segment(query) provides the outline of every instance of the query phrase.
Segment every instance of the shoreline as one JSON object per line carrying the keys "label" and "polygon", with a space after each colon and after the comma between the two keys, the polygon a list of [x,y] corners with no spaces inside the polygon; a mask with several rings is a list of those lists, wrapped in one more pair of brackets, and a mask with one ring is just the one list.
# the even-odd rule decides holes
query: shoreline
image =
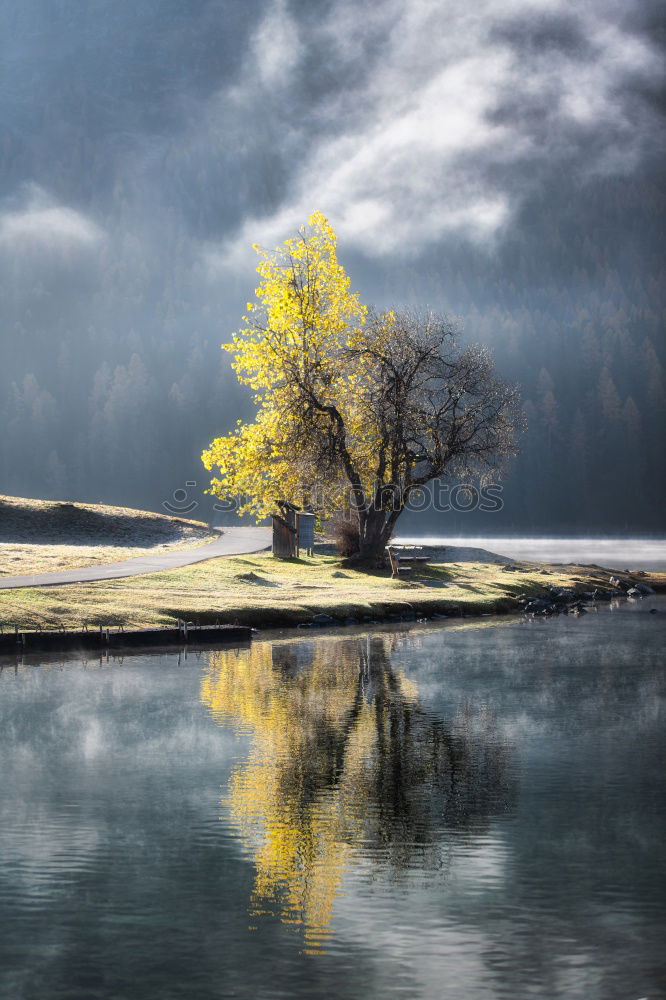
{"label": "shoreline", "polygon": [[[540,586],[526,580],[524,593],[493,598],[452,600],[426,586],[409,595],[409,600],[390,599],[382,593],[382,599],[356,603],[348,598],[339,602],[324,600],[297,609],[269,605],[261,608],[237,604],[225,614],[210,612],[187,622],[187,615],[173,624],[156,627],[113,625],[68,629],[56,624],[46,628],[8,629],[6,625],[0,630],[0,657],[54,651],[120,650],[180,645],[191,648],[210,645],[247,644],[253,634],[287,629],[295,633],[312,632],[319,633],[330,628],[429,623],[437,624],[452,620],[514,615],[535,618],[567,614],[578,616],[593,608],[613,601],[640,600],[651,595],[666,593],[666,574],[636,570],[629,572],[594,566],[566,566],[567,576],[576,581],[569,587],[544,581]],[[554,575],[553,563],[524,566],[493,564],[499,583],[507,572],[546,576]]]}

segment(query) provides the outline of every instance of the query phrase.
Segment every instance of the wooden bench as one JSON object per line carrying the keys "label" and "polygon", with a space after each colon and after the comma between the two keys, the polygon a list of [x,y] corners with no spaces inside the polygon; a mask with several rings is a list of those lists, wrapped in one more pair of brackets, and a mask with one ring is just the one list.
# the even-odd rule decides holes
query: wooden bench
{"label": "wooden bench", "polygon": [[429,557],[421,554],[423,550],[421,546],[397,545],[390,545],[385,547],[389,558],[393,578],[398,577],[401,573],[406,574],[411,573],[416,566],[420,565],[425,566],[429,561]]}

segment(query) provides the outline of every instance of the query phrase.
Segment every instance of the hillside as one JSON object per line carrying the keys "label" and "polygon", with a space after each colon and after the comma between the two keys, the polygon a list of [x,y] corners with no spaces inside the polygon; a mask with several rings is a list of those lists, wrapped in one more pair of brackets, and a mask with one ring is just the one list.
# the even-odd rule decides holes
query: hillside
{"label": "hillside", "polygon": [[129,508],[104,505],[49,501],[0,495],[0,577],[28,573],[42,573],[61,569],[90,566],[139,556],[149,551],[153,553],[195,546],[213,537],[207,525],[201,522]]}

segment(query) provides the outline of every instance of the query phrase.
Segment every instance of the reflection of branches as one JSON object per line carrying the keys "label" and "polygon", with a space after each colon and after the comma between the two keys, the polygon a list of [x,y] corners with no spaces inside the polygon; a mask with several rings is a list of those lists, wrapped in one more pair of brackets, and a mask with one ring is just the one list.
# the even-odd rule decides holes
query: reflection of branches
{"label": "reflection of branches", "polygon": [[202,699],[221,722],[251,726],[254,744],[248,761],[234,770],[227,793],[230,817],[252,851],[256,868],[254,907],[258,912],[273,900],[284,918],[304,924],[309,944],[325,933],[342,877],[352,854],[365,853],[399,871],[405,868],[438,866],[444,826],[465,827],[483,822],[504,803],[506,795],[506,751],[482,729],[480,736],[456,735],[419,706],[415,687],[392,667],[385,637],[368,642],[363,639],[323,640],[286,646],[255,643],[249,650],[217,653],[202,684]]}

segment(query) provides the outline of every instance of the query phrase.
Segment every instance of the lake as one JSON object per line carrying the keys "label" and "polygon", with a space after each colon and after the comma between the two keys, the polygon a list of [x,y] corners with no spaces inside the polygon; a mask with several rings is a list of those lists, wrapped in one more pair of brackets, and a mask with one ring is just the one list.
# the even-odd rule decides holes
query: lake
{"label": "lake", "polygon": [[656,597],[574,617],[535,621],[490,618],[423,625],[259,637],[250,648],[112,658],[4,660],[0,678],[0,995],[15,1000],[133,1000],[137,998],[502,998],[533,997],[620,1000],[664,995],[666,921],[664,675],[666,600]]}
{"label": "lake", "polygon": [[586,537],[470,536],[399,535],[395,538],[396,543],[429,545],[437,547],[465,547],[497,553],[514,560],[540,561],[562,563],[595,564],[619,569],[636,568],[657,572],[666,572],[666,538],[602,537]]}

